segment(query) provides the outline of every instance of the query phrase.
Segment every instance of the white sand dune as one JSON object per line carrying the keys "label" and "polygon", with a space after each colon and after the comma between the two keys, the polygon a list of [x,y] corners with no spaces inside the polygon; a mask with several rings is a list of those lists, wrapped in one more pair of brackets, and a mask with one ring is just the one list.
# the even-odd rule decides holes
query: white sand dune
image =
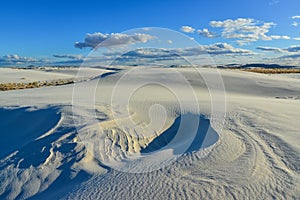
{"label": "white sand dune", "polygon": [[[40,81],[65,80],[63,79],[76,79],[74,78],[81,79],[96,77],[98,73],[99,74],[103,74],[104,69],[94,68],[85,68],[85,77],[82,76],[80,77],[77,76],[78,68],[53,68],[50,67],[46,68],[29,69],[17,68],[0,68],[0,83],[26,83]],[[105,71],[109,72],[111,71],[107,70]]]}
{"label": "white sand dune", "polygon": [[43,81],[57,79],[68,79],[73,77],[72,75],[53,72],[46,72],[42,70],[26,69],[5,68],[4,68],[0,68],[0,71],[1,83],[18,83],[22,82],[22,83],[39,81]]}
{"label": "white sand dune", "polygon": [[[104,71],[90,72],[89,76],[91,80],[77,83],[76,87],[84,98],[72,108],[73,85],[1,92],[0,105],[0,132],[1,136],[0,147],[0,199],[179,199],[300,199],[300,129],[299,125],[300,117],[300,80],[293,76],[256,74],[230,70],[221,70],[226,91],[227,109],[225,121],[222,131],[214,126],[211,116],[212,109],[222,109],[218,107],[212,108],[210,96],[204,79],[195,74],[195,70],[191,68],[176,69],[188,80],[195,92],[199,109],[195,109],[194,104],[191,100],[187,88],[174,76],[167,76],[168,70],[155,68],[151,71],[141,70],[116,89],[116,82],[121,79],[128,70],[122,70],[117,73],[111,73],[106,76],[98,76]],[[144,79],[150,82],[135,90],[130,97],[129,103],[120,101],[113,102],[112,99],[122,97],[135,85],[139,85]],[[215,70],[203,68],[200,73],[205,76],[214,76]],[[95,112],[90,106],[90,91],[95,91]],[[177,89],[179,94],[174,94],[167,88],[154,83],[161,81],[167,86]],[[155,167],[161,164],[159,158],[169,161],[161,168]],[[71,73],[61,70],[54,73],[63,74]],[[180,129],[180,123],[185,117],[186,121]],[[196,124],[199,128],[195,132],[191,131]],[[15,80],[7,74],[7,81]],[[183,107],[178,100],[178,97],[182,97]],[[0,69],[8,72],[13,69]]]}

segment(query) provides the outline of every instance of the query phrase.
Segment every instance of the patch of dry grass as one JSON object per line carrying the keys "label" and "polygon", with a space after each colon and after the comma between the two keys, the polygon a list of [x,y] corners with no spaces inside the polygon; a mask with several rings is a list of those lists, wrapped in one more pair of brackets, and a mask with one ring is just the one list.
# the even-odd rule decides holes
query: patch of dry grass
{"label": "patch of dry grass", "polygon": [[74,81],[73,79],[69,79],[67,80],[62,80],[44,81],[38,81],[26,83],[0,83],[0,91],[14,90],[21,89],[25,89],[36,88],[48,86],[56,86],[69,84],[74,83]]}
{"label": "patch of dry grass", "polygon": [[240,69],[243,71],[258,73],[271,74],[278,74],[295,73],[300,73],[300,68],[247,68],[245,69]]}

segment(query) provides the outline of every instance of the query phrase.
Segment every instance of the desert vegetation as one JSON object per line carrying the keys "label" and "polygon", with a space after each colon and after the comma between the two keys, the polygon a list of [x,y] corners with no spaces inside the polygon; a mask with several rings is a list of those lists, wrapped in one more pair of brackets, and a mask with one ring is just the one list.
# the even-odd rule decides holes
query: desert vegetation
{"label": "desert vegetation", "polygon": [[69,84],[74,83],[74,80],[72,79],[68,79],[66,80],[60,80],[42,81],[37,81],[25,83],[26,82],[20,83],[0,83],[0,91],[14,90],[23,89],[37,88],[41,87],[52,86],[56,86]]}
{"label": "desert vegetation", "polygon": [[294,73],[300,73],[300,68],[246,68],[244,69],[240,69],[243,71],[258,73],[271,74],[277,74]]}

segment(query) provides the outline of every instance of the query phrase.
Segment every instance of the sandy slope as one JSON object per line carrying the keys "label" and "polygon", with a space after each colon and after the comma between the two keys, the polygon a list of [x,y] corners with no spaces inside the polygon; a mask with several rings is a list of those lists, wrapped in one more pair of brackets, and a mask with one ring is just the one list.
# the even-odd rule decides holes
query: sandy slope
{"label": "sandy slope", "polygon": [[57,79],[69,79],[73,77],[72,75],[53,72],[54,73],[47,73],[46,71],[30,69],[24,69],[6,68],[0,68],[0,77],[1,83],[14,83],[25,82],[43,81]]}
{"label": "sandy slope", "polygon": [[85,77],[82,76],[80,77],[77,76],[78,68],[54,68],[48,67],[50,68],[25,69],[19,68],[21,69],[15,68],[0,68],[0,83],[26,83],[40,81],[64,80],[67,79],[76,79],[74,78],[81,79],[91,77],[95,77],[99,74],[100,74],[105,70],[103,69],[89,68],[85,68]]}
{"label": "sandy slope", "polygon": [[[178,71],[192,84],[200,109],[195,109],[188,90],[175,76],[167,74],[169,69],[156,69],[149,74],[147,70],[142,70],[127,79],[129,80],[115,88],[116,83],[125,74],[126,70],[103,77],[80,83],[76,86],[84,98],[78,103],[73,117],[72,104],[73,85],[1,92],[0,131],[2,139],[0,153],[0,199],[22,199],[26,198],[39,199],[160,199],[165,198],[188,199],[296,199],[300,198],[300,147],[299,120],[300,80],[292,76],[255,74],[237,71],[221,70],[227,98],[225,123],[222,130],[209,128],[212,109],[208,90],[203,79],[195,74],[195,70],[186,68]],[[120,162],[127,166],[126,160],[136,153],[148,153],[158,150],[151,161],[143,160],[131,168],[138,172],[156,166],[159,158],[176,156],[177,160],[166,165],[160,169],[143,173],[130,173],[118,168]],[[111,102],[111,99],[124,97],[131,87],[141,84],[145,79],[152,83],[139,88],[133,92],[129,104],[130,116],[126,115],[126,101]],[[100,139],[97,151],[100,159],[95,160],[91,154],[94,150],[83,137]],[[97,113],[92,112],[89,107],[91,91],[95,91]],[[179,120],[185,117],[190,123],[184,123],[182,134],[172,140],[180,125]],[[170,87],[177,89],[179,94],[175,95],[166,88],[155,84],[161,80]],[[214,69],[200,69],[204,76],[214,76]],[[188,131],[200,121],[200,128],[194,133]],[[177,96],[182,97],[184,113],[181,112]],[[190,138],[195,139],[187,150],[181,144],[188,143]],[[127,125],[127,129],[121,129],[122,125]],[[207,139],[202,138],[207,131]],[[79,131],[74,125],[74,118]]]}

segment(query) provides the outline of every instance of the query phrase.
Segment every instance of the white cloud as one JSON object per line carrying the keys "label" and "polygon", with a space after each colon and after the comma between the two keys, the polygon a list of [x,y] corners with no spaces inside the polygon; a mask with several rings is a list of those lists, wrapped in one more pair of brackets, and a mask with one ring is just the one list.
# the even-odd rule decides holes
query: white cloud
{"label": "white cloud", "polygon": [[239,18],[235,20],[229,19],[222,21],[211,21],[210,24],[213,27],[222,28],[222,36],[229,39],[238,39],[237,42],[239,45],[243,45],[260,40],[270,40],[274,39],[270,36],[266,35],[269,31],[269,29],[275,26],[276,24],[272,22],[269,22],[261,23],[251,18]]}
{"label": "white cloud", "polygon": [[284,35],[283,36],[277,35],[271,35],[270,37],[273,39],[283,39],[287,40],[292,39],[288,36]]}
{"label": "white cloud", "polygon": [[22,56],[15,54],[7,54],[9,55],[0,56],[0,66],[20,66],[37,65],[52,65],[50,64],[56,65],[56,63],[44,58],[37,58]]}
{"label": "white cloud", "polygon": [[30,64],[39,63],[43,61],[38,59],[27,57],[23,57],[16,54],[12,54],[14,55],[7,55],[0,57],[0,65],[13,65],[26,64]]}
{"label": "white cloud", "polygon": [[280,53],[284,51],[280,48],[274,47],[262,47],[260,46],[255,48],[262,51],[273,52]]}
{"label": "white cloud", "polygon": [[206,45],[200,45],[199,47],[185,48],[181,49],[181,48],[171,50],[172,53],[184,56],[194,56],[203,54],[207,53],[213,55],[234,55],[232,54],[241,55],[250,55],[254,54],[251,50],[236,48],[229,44],[225,43],[214,43],[216,44]]}
{"label": "white cloud", "polygon": [[83,60],[84,56],[80,54],[54,54],[53,57],[60,58],[66,58],[74,60]]}
{"label": "white cloud", "polygon": [[200,46],[200,49],[207,52],[207,53],[216,55],[223,54],[237,54],[241,55],[245,54],[246,55],[252,54],[254,53],[250,50],[238,48],[236,48],[229,44],[225,43],[214,43],[216,44],[206,45]]}
{"label": "white cloud", "polygon": [[297,16],[292,16],[291,19],[300,19],[300,15],[295,15]]}
{"label": "white cloud", "polygon": [[126,53],[122,55],[122,52],[114,52],[116,53],[110,52],[109,54],[105,54],[105,56],[112,56],[116,55],[120,56],[121,54],[124,58],[128,59],[139,58],[155,59],[159,58],[170,59],[174,59],[178,57],[179,56],[195,56],[202,55],[207,53],[211,55],[252,55],[255,53],[250,50],[238,48],[236,48],[229,44],[225,43],[214,43],[216,44],[206,45],[201,45],[196,47],[184,48],[178,48],[168,49],[158,48],[152,49],[154,48],[144,49],[139,49],[132,51]]}
{"label": "white cloud", "polygon": [[194,33],[195,29],[193,27],[189,26],[182,26],[181,29],[181,31],[188,33]]}
{"label": "white cloud", "polygon": [[300,53],[300,45],[295,45],[285,48],[269,47],[257,47],[255,48],[263,51],[271,51],[278,52],[293,53]]}
{"label": "white cloud", "polygon": [[134,65],[161,64],[165,62],[171,64],[186,63],[184,57],[188,58],[192,60],[197,60],[201,56],[208,54],[212,56],[217,59],[231,58],[233,57],[246,56],[249,58],[256,54],[252,51],[247,49],[236,48],[229,44],[225,43],[217,43],[209,45],[200,45],[195,47],[177,48],[145,48],[137,49],[132,51],[126,52],[126,49],[111,49],[107,52],[103,52],[102,54],[97,56],[93,58],[87,58],[89,63],[94,63],[98,66],[100,62],[102,66],[108,61],[114,60],[113,63],[120,65]]}
{"label": "white cloud", "polygon": [[294,45],[289,47],[285,49],[283,49],[289,52],[300,52],[300,45]]}
{"label": "white cloud", "polygon": [[171,40],[167,40],[167,43],[172,44],[174,42]]}
{"label": "white cloud", "polygon": [[295,21],[292,23],[292,27],[293,26],[297,27],[299,24],[299,23]]}
{"label": "white cloud", "polygon": [[294,61],[299,59],[300,57],[300,45],[292,45],[294,46],[289,46],[291,47],[281,49],[284,53],[285,51],[285,55],[278,57],[277,59],[283,60]]}
{"label": "white cloud", "polygon": [[144,27],[146,28],[143,28],[141,29],[145,31],[149,31],[153,28],[149,27]]}
{"label": "white cloud", "polygon": [[[299,26],[299,22],[297,22],[298,19],[300,19],[300,15],[295,15],[297,16],[293,16],[290,18],[294,20],[292,24],[291,25],[296,27]],[[295,20],[296,20],[297,21],[295,21]]]}
{"label": "white cloud", "polygon": [[284,54],[283,55],[279,57],[273,58],[271,59],[286,60],[292,62],[290,61],[295,61],[300,58],[300,45],[294,45],[296,46],[291,46],[286,48],[270,47],[259,47],[255,48],[264,51],[268,51],[278,53]]}
{"label": "white cloud", "polygon": [[85,40],[84,38],[84,42],[77,42],[75,43],[75,47],[79,48],[83,48],[87,47],[96,48],[99,44],[99,47],[104,47],[119,46],[132,44],[140,42],[144,43],[150,40],[154,39],[154,37],[148,34],[136,33],[132,35],[130,35],[119,33],[104,34],[99,32],[91,34],[87,34]]}
{"label": "white cloud", "polygon": [[207,45],[203,45],[196,47],[186,48],[166,49],[152,50],[150,51],[146,49],[140,50],[135,52],[135,55],[139,54],[139,56],[143,55],[144,56],[162,56],[169,56],[171,57],[175,55],[186,56],[195,56],[207,53],[213,55],[227,55],[232,54],[245,55],[249,55],[254,53],[250,50],[238,48],[236,48],[226,43],[214,43],[216,44]]}
{"label": "white cloud", "polygon": [[269,2],[270,7],[271,6],[275,5],[279,3],[279,0],[273,0]]}
{"label": "white cloud", "polygon": [[204,28],[203,30],[197,30],[197,33],[205,37],[212,38],[216,37],[215,33],[208,30],[209,29]]}
{"label": "white cloud", "polygon": [[298,38],[292,38],[295,40],[299,41],[300,39],[300,37],[296,37]]}

